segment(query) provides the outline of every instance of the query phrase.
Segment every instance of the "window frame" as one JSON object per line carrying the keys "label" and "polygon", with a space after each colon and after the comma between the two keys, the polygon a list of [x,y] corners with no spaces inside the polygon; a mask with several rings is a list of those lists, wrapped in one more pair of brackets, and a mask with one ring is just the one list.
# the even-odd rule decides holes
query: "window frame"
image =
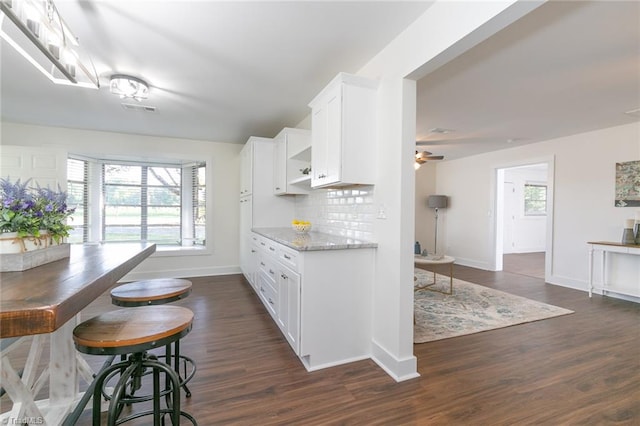
{"label": "window frame", "polygon": [[[141,160],[131,158],[125,159],[100,158],[71,154],[67,155],[67,160],[75,160],[84,161],[85,166],[89,169],[85,174],[86,179],[87,193],[84,200],[84,211],[85,219],[83,233],[83,243],[101,243],[116,244],[130,242],[140,242],[145,240],[117,241],[104,241],[104,234],[104,210],[105,206],[103,190],[104,186],[104,176],[102,171],[105,165],[127,165],[143,167],[170,167],[180,169],[181,179],[179,202],[180,216],[180,222],[177,226],[181,239],[175,244],[156,243],[156,251],[157,255],[186,254],[210,254],[212,250],[207,244],[207,236],[210,232],[211,225],[206,214],[206,207],[210,202],[207,189],[209,185],[209,169],[210,161],[178,160],[169,160],[151,161],[147,159]],[[197,233],[195,223],[192,224],[193,236],[189,231],[185,232],[185,217],[194,218],[194,209],[199,207],[188,203],[184,204],[185,196],[190,202],[198,197],[192,193],[204,189],[204,219],[204,234],[201,244],[194,244]],[[204,167],[204,182],[199,182],[198,176],[192,176]],[[197,188],[193,187],[194,182],[200,183]],[[190,178],[188,182],[184,179],[185,175]],[[190,240],[190,244],[184,240]]]}
{"label": "window frame", "polygon": [[[526,217],[542,217],[547,216],[548,206],[548,185],[543,182],[525,182],[523,186],[523,215]],[[527,196],[527,187],[544,188],[544,199],[532,199]],[[528,209],[528,202],[540,202],[544,203],[544,211]]]}

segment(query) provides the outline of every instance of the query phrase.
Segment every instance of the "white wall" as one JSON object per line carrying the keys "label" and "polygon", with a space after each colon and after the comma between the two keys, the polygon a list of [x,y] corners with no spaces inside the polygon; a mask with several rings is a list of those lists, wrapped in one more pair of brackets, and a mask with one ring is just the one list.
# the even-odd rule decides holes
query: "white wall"
{"label": "white wall", "polygon": [[416,85],[415,80],[472,47],[540,5],[540,1],[507,1],[462,2],[436,1],[429,9],[357,73],[363,76],[379,80],[377,118],[377,153],[379,175],[376,182],[374,201],[376,212],[384,211],[383,215],[377,214],[374,224],[374,233],[378,246],[376,253],[376,274],[374,283],[372,357],[382,368],[399,381],[417,376],[417,361],[413,353],[413,247],[415,240],[415,172],[413,166],[416,130]]}
{"label": "white wall", "polygon": [[[451,202],[443,232],[447,252],[458,259],[458,263],[489,270],[492,263],[495,198],[495,169],[527,163],[536,163],[551,156],[555,163],[553,190],[554,209],[551,252],[551,269],[547,279],[550,283],[586,290],[588,277],[587,241],[621,241],[623,221],[634,217],[637,208],[614,207],[615,163],[640,160],[640,123],[636,122],[627,125],[614,127],[441,163],[436,166],[436,187],[438,192],[449,195]],[[620,256],[615,260],[619,272],[616,277],[618,288],[640,290],[640,263],[635,256]]]}
{"label": "white wall", "polygon": [[[167,256],[163,253],[156,253],[128,274],[124,279],[135,279],[159,277],[183,277],[239,273],[238,206],[239,180],[239,155],[242,145],[115,133],[28,125],[3,122],[1,130],[2,145],[11,145],[35,147],[42,147],[66,157],[68,153],[96,156],[134,156],[138,157],[201,160],[207,161],[207,250],[200,254],[175,255]],[[64,172],[66,176],[66,164],[63,163]]]}

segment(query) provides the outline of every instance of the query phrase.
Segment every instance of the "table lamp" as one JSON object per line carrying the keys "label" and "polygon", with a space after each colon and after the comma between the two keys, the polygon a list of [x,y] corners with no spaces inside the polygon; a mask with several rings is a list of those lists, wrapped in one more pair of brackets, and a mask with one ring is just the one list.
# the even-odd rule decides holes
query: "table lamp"
{"label": "table lamp", "polygon": [[448,204],[448,197],[444,195],[430,195],[427,200],[427,207],[435,209],[435,230],[434,251],[434,255],[438,256],[437,255],[437,246],[438,224],[438,209],[442,208],[446,208]]}

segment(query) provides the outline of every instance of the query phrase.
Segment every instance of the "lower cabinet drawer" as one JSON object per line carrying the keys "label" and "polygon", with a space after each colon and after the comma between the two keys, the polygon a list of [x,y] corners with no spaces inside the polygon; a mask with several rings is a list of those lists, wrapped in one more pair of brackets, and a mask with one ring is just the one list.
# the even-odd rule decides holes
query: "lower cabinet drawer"
{"label": "lower cabinet drawer", "polygon": [[273,259],[269,256],[261,255],[259,259],[259,270],[263,271],[271,280],[275,283],[277,278],[276,271],[276,267]]}
{"label": "lower cabinet drawer", "polygon": [[261,300],[272,316],[276,317],[278,310],[278,300],[277,293],[274,287],[275,284],[267,274],[267,273],[261,270],[259,274],[258,285],[258,289]]}
{"label": "lower cabinet drawer", "polygon": [[284,247],[280,247],[278,251],[278,260],[293,270],[298,272],[298,252]]}

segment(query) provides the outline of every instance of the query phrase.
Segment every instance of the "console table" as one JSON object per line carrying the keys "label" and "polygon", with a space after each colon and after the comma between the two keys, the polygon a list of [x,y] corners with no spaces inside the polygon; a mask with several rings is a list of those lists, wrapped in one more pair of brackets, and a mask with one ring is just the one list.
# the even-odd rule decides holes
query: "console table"
{"label": "console table", "polygon": [[[640,255],[640,245],[635,245],[601,241],[594,242],[588,242],[589,248],[589,274],[588,285],[589,297],[591,297],[594,289],[593,279],[594,271],[594,252],[599,251],[602,253],[601,258],[601,279],[602,287],[600,288],[604,294],[607,290],[606,285],[606,276],[607,278],[606,263],[607,253],[617,253],[635,255]],[[616,290],[610,290],[623,295],[639,297],[639,294],[635,294]]]}
{"label": "console table", "polygon": [[[13,402],[13,408],[0,416],[0,422],[11,424],[34,424],[59,425],[73,408],[79,397],[79,377],[91,382],[93,371],[75,349],[71,333],[79,320],[79,312],[155,251],[155,244],[125,243],[115,244],[72,245],[70,257],[21,272],[0,272],[2,284],[0,295],[0,325],[1,385]],[[8,354],[26,338],[32,338],[31,348],[21,377],[11,364]],[[50,336],[50,351],[48,368],[41,372],[36,371],[48,336]],[[48,380],[49,386],[49,400],[35,401],[36,394]]]}

